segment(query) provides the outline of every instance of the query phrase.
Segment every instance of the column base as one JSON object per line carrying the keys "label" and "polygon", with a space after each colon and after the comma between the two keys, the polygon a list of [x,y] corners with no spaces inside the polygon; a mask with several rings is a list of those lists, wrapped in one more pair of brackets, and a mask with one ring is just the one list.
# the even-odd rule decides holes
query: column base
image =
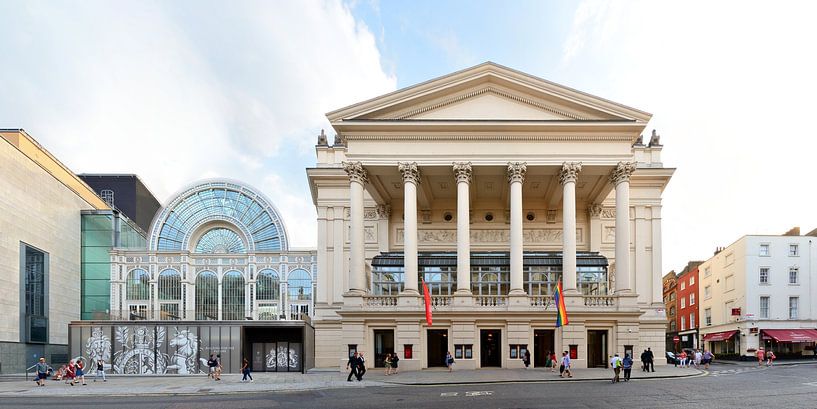
{"label": "column base", "polygon": [[508,300],[508,310],[523,310],[525,311],[530,310],[530,299],[524,291],[520,290],[516,294],[513,290],[509,293]]}
{"label": "column base", "polygon": [[343,308],[362,308],[364,302],[363,297],[365,294],[365,292],[358,290],[351,290],[343,294]]}
{"label": "column base", "polygon": [[508,295],[511,296],[527,296],[527,293],[522,289],[511,289]]}
{"label": "column base", "polygon": [[413,310],[422,305],[422,303],[419,303],[420,295],[417,291],[408,290],[403,292],[398,295],[398,307],[403,308],[407,308]]}
{"label": "column base", "polygon": [[458,290],[454,293],[453,300],[453,305],[456,307],[473,307],[473,293],[469,290]]}

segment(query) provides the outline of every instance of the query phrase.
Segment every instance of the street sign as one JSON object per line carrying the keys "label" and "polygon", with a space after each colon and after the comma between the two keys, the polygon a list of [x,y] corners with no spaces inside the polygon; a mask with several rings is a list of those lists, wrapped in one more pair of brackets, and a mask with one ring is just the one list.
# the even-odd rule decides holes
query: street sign
{"label": "street sign", "polygon": [[680,342],[680,338],[678,336],[674,336],[673,338],[673,342],[677,344],[678,343]]}

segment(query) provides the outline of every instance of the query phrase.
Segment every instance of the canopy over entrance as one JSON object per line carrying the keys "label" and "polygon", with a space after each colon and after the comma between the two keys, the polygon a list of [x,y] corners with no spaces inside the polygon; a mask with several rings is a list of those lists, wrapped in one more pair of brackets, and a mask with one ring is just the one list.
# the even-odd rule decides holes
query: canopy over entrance
{"label": "canopy over entrance", "polygon": [[761,331],[764,333],[764,339],[770,338],[778,342],[785,342],[796,343],[807,342],[805,343],[813,342],[817,342],[817,330],[813,329],[770,329]]}
{"label": "canopy over entrance", "polygon": [[735,330],[727,331],[708,334],[704,335],[703,341],[707,342],[713,342],[724,341],[730,339],[739,331]]}

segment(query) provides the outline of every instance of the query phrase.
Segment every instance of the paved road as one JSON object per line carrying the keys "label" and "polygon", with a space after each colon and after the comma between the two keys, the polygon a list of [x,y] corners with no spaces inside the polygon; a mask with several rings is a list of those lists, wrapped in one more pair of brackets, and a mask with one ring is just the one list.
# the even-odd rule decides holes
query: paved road
{"label": "paved road", "polygon": [[21,408],[74,407],[103,408],[108,407],[141,409],[174,408],[318,408],[322,409],[353,408],[475,408],[658,408],[705,407],[709,409],[740,408],[817,408],[817,368],[813,365],[799,365],[728,372],[722,371],[712,375],[688,378],[643,380],[617,384],[599,381],[543,383],[518,383],[460,386],[402,386],[337,389],[303,392],[288,392],[222,395],[155,397],[102,397],[58,398],[38,397],[36,401],[13,397],[0,400],[0,407]]}

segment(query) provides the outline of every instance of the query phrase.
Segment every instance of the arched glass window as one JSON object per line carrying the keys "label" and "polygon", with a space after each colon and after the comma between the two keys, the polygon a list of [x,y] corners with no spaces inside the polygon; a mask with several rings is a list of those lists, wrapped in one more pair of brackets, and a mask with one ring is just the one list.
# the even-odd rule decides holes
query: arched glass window
{"label": "arched glass window", "polygon": [[304,270],[298,269],[289,273],[287,282],[288,292],[288,297],[290,301],[307,300],[311,300],[312,284],[311,276]]}
{"label": "arched glass window", "polygon": [[128,300],[150,300],[150,283],[149,285],[150,276],[148,272],[142,269],[134,269],[129,272],[127,279],[127,285],[126,294]]}
{"label": "arched glass window", "polygon": [[164,300],[176,301],[181,300],[181,277],[178,271],[171,269],[166,269],[161,272],[158,277],[158,294],[159,300]]}
{"label": "arched glass window", "polygon": [[256,299],[260,301],[264,301],[279,300],[279,286],[280,282],[278,274],[274,270],[266,269],[259,272],[257,277],[256,294]]}
{"label": "arched glass window", "polygon": [[210,271],[203,271],[198,274],[196,281],[195,296],[196,320],[218,320],[218,279],[215,273]]}
{"label": "arched glass window", "polygon": [[218,227],[210,230],[203,234],[196,245],[195,250],[196,253],[206,253],[210,254],[225,253],[246,253],[244,242],[237,233],[229,229]]}
{"label": "arched glass window", "polygon": [[561,266],[544,266],[535,265],[524,267],[525,275],[524,285],[529,295],[534,296],[552,296],[558,283],[561,279]]}
{"label": "arched glass window", "polygon": [[509,270],[508,266],[472,266],[472,291],[474,295],[485,296],[502,296],[507,295],[509,283]]}
{"label": "arched glass window", "polygon": [[222,282],[222,320],[243,320],[245,317],[245,288],[243,275],[237,271],[230,271],[224,275]]}

